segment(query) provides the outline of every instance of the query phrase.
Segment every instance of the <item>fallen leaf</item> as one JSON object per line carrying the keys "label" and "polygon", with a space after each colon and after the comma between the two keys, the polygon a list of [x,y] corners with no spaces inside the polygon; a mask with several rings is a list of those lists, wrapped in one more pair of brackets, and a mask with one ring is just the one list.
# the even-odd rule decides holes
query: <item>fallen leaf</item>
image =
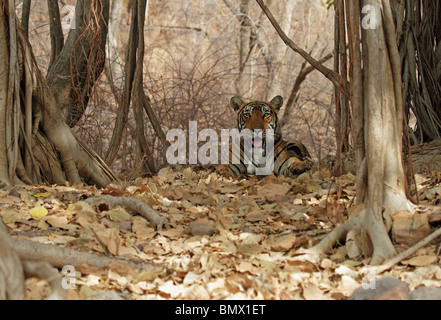
{"label": "fallen leaf", "polygon": [[183,170],[183,175],[184,179],[188,182],[192,182],[192,169],[189,167]]}
{"label": "fallen leaf", "polygon": [[51,195],[51,193],[50,192],[46,192],[44,193],[39,193],[33,194],[33,197],[38,198],[45,198]]}
{"label": "fallen leaf", "polygon": [[242,261],[237,267],[236,265],[236,270],[241,273],[253,273],[254,266],[250,263],[246,261]]}
{"label": "fallen leaf", "polygon": [[429,226],[427,214],[414,214],[408,211],[400,211],[393,215],[392,234],[393,239],[398,243],[410,246],[425,238],[426,236],[430,234],[430,226]]}
{"label": "fallen leaf", "polygon": [[264,185],[257,188],[257,192],[258,196],[267,198],[282,197],[287,194],[291,187],[289,186],[279,184],[269,183]]}
{"label": "fallen leaf", "polygon": [[81,201],[76,203],[70,204],[66,210],[66,213],[71,216],[75,214],[77,221],[81,218],[82,218],[89,223],[93,223],[98,221],[96,211],[88,204],[84,202]]}
{"label": "fallen leaf", "polygon": [[351,276],[343,275],[341,279],[341,286],[338,288],[347,296],[348,296],[352,295],[357,288],[360,287],[360,284],[353,278]]}
{"label": "fallen leaf", "polygon": [[240,274],[234,274],[232,275],[227,277],[226,280],[226,286],[230,292],[235,293],[239,292],[240,291],[245,290],[245,291],[253,285],[253,281],[246,275]]}
{"label": "fallen leaf", "polygon": [[303,289],[303,295],[305,300],[327,300],[330,298],[325,297],[324,293],[315,285],[311,283],[307,283],[302,285]]}
{"label": "fallen leaf", "polygon": [[181,294],[185,287],[182,285],[175,285],[172,279],[168,281],[158,287],[158,291],[170,296],[170,297],[174,299],[178,297]]}
{"label": "fallen leaf", "polygon": [[29,209],[29,213],[32,217],[37,218],[41,218],[46,216],[47,214],[48,216],[48,210],[43,206],[38,206],[34,208],[30,210]]}
{"label": "fallen leaf", "polygon": [[103,245],[105,245],[107,249],[110,253],[114,255],[118,255],[119,253],[119,249],[121,238],[120,240],[119,234],[119,230],[115,228],[107,228],[109,229],[100,230],[96,231],[96,234],[99,239]]}
{"label": "fallen leaf", "polygon": [[143,218],[138,216],[133,217],[132,231],[137,235],[138,239],[143,240],[149,240],[153,238],[157,233],[156,230],[148,226],[148,222]]}
{"label": "fallen leaf", "polygon": [[265,248],[261,245],[257,244],[241,244],[237,246],[237,249],[240,253],[248,255],[255,255],[261,253],[264,249]]}
{"label": "fallen leaf", "polygon": [[273,251],[287,251],[291,249],[294,245],[296,241],[296,236],[293,234],[289,234],[281,236],[280,236],[273,238],[270,242],[270,246]]}
{"label": "fallen leaf", "polygon": [[64,229],[66,230],[75,229],[75,226],[71,225],[68,224],[68,221],[66,217],[62,216],[49,216],[44,220],[48,223],[53,227],[58,228]]}
{"label": "fallen leaf", "polygon": [[169,238],[170,239],[176,239],[180,238],[184,234],[185,230],[183,226],[178,226],[178,227],[163,231],[158,232],[165,237]]}
{"label": "fallen leaf", "polygon": [[121,208],[116,208],[106,212],[107,215],[114,221],[119,222],[124,221],[131,220],[132,217],[125,209]]}

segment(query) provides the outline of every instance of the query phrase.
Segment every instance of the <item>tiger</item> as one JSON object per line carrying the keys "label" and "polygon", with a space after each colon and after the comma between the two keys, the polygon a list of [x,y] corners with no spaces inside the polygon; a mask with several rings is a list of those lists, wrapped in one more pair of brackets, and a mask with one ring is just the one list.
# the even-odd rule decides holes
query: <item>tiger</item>
{"label": "tiger", "polygon": [[[237,117],[236,123],[238,131],[243,138],[234,148],[234,144],[230,146],[229,159],[228,164],[221,164],[216,171],[220,174],[229,177],[238,177],[244,175],[257,175],[258,169],[264,167],[268,162],[268,160],[273,160],[271,169],[265,175],[273,173],[277,176],[282,175],[288,177],[296,178],[301,174],[313,168],[313,162],[310,154],[304,144],[299,141],[294,140],[286,141],[282,139],[282,133],[280,123],[278,117],[278,113],[283,104],[283,97],[277,96],[269,102],[259,101],[244,102],[240,97],[235,96],[230,99],[230,105],[236,113]],[[245,137],[250,137],[252,148],[255,152],[246,152]]]}

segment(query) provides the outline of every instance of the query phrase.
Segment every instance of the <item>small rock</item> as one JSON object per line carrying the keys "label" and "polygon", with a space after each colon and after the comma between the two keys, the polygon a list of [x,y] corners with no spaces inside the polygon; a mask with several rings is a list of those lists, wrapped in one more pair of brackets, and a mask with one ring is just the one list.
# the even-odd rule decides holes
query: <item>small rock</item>
{"label": "small rock", "polygon": [[188,231],[191,235],[196,236],[202,236],[206,235],[211,236],[213,235],[215,231],[213,226],[208,225],[195,222],[191,223],[190,223]]}
{"label": "small rock", "polygon": [[441,300],[441,288],[422,287],[411,292],[410,295],[410,299],[413,300]]}
{"label": "small rock", "polygon": [[369,283],[364,284],[362,287],[358,288],[348,300],[409,300],[409,294],[408,287],[406,283],[400,280],[390,277],[385,277],[380,279],[376,279]]}

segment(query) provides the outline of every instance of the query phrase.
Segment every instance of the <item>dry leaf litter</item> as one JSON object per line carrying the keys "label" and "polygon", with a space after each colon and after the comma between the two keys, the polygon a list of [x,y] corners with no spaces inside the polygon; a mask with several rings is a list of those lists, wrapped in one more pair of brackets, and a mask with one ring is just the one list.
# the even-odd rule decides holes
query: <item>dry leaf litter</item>
{"label": "dry leaf litter", "polygon": [[[111,185],[102,191],[91,187],[34,186],[10,187],[0,190],[0,215],[12,236],[98,254],[151,262],[153,267],[143,270],[136,270],[123,263],[116,263],[104,268],[82,265],[74,270],[75,288],[69,291],[68,299],[328,299],[339,300],[347,298],[366,281],[366,274],[360,271],[370,260],[359,251],[354,253],[348,245],[340,244],[321,262],[299,261],[295,260],[297,248],[311,248],[336,226],[347,220],[353,206],[356,177],[349,173],[337,179],[332,177],[329,170],[325,168],[314,173],[306,173],[295,179],[270,175],[263,179],[251,178],[240,180],[226,179],[209,170],[188,167],[177,170],[165,167],[155,177],[140,179],[129,185]],[[381,276],[397,278],[405,282],[411,291],[422,287],[441,287],[441,269],[439,265],[439,241],[422,249]],[[161,231],[156,230],[154,225],[144,218],[123,208],[93,207],[83,200],[100,194],[135,197],[154,208],[166,221]],[[440,198],[439,175],[419,175],[420,199],[431,204],[437,204]],[[26,282],[26,299],[43,299],[50,294],[50,287],[45,279],[29,278]],[[435,214],[430,220],[432,230],[438,221]],[[406,247],[397,245],[398,252]]]}

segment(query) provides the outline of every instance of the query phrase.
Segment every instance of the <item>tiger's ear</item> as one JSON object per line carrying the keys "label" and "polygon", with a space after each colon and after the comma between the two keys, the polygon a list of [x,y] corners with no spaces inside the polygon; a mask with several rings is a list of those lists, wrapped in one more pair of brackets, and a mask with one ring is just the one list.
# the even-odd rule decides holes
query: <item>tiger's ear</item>
{"label": "tiger's ear", "polygon": [[242,106],[244,103],[242,99],[236,96],[232,98],[231,97],[230,103],[231,107],[237,112]]}
{"label": "tiger's ear", "polygon": [[283,98],[281,96],[277,96],[273,98],[270,102],[276,109],[276,111],[279,111],[281,108],[283,104]]}

